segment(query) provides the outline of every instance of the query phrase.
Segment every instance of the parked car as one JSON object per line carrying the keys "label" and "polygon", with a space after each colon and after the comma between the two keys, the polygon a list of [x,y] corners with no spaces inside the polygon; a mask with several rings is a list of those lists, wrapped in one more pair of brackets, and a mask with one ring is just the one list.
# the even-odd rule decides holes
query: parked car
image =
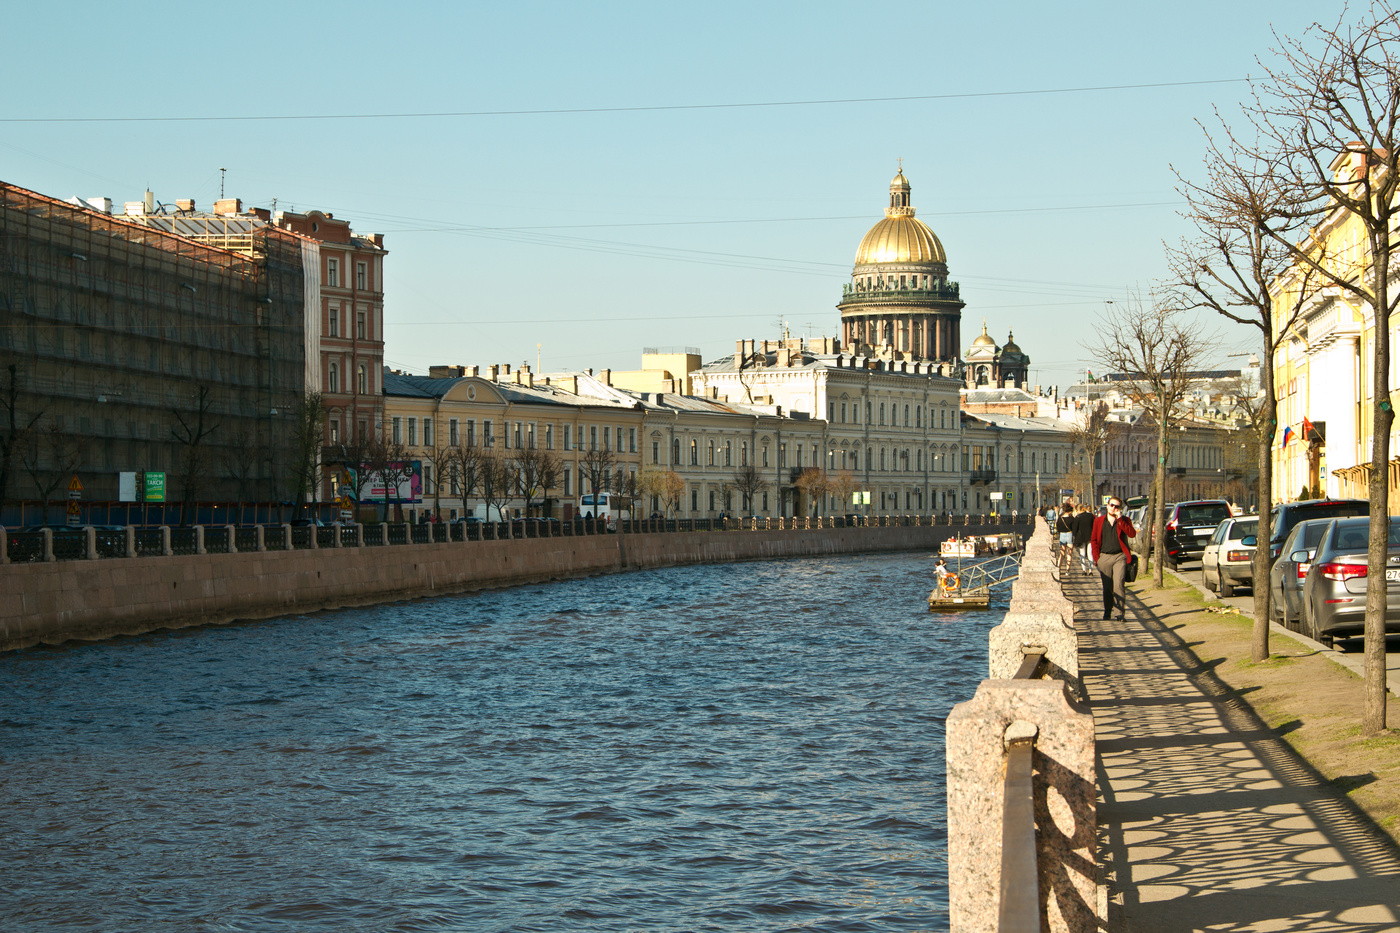
{"label": "parked car", "polygon": [[1369,501],[1360,499],[1322,499],[1285,503],[1275,506],[1271,512],[1270,560],[1277,560],[1283,548],[1284,541],[1299,522],[1314,519],[1370,515]]}
{"label": "parked car", "polygon": [[1231,517],[1222,522],[1210,538],[1202,554],[1202,573],[1205,586],[1223,597],[1232,597],[1236,586],[1253,587],[1253,560],[1256,549],[1258,522],[1258,516]]}
{"label": "parked car", "polygon": [[[1335,638],[1347,639],[1364,633],[1368,568],[1370,517],[1337,519],[1330,522],[1318,544],[1303,586],[1304,632],[1327,647],[1332,647]],[[1387,597],[1386,631],[1400,631],[1400,517],[1390,516],[1388,524],[1388,553],[1385,572]]]}
{"label": "parked car", "polygon": [[1197,500],[1176,503],[1167,514],[1164,533],[1165,565],[1174,571],[1183,561],[1199,559],[1209,538],[1222,521],[1232,517],[1228,502],[1221,500]]}
{"label": "parked car", "polygon": [[1285,541],[1281,543],[1282,552],[1271,566],[1269,584],[1271,591],[1271,614],[1287,628],[1301,632],[1297,623],[1301,616],[1302,587],[1315,550],[1325,531],[1334,519],[1330,518],[1306,519],[1295,525]]}

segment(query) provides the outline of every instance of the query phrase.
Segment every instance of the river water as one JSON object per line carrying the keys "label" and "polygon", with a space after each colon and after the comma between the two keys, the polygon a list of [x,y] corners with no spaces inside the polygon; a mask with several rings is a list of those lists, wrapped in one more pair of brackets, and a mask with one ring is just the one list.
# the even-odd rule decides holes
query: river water
{"label": "river water", "polygon": [[0,655],[0,930],[8,931],[687,931],[885,931],[947,928],[943,720],[985,675],[988,612],[939,617],[926,611],[930,561],[921,554],[689,566]]}

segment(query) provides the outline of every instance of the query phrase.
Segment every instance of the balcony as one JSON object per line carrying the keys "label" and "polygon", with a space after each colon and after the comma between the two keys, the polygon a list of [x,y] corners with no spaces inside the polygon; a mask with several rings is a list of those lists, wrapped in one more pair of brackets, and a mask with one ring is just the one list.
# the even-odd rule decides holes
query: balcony
{"label": "balcony", "polygon": [[889,287],[882,288],[874,287],[868,289],[848,283],[843,286],[842,301],[901,302],[917,303],[922,302],[960,300],[960,289],[958,283],[939,279],[928,289]]}
{"label": "balcony", "polygon": [[995,469],[972,469],[969,474],[969,483],[972,485],[983,484],[990,485],[996,482],[997,478],[997,473]]}

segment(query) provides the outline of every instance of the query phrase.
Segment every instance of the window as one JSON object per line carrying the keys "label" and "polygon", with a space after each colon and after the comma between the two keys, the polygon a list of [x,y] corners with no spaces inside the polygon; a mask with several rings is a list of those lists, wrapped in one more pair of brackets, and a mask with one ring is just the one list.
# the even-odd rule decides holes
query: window
{"label": "window", "polygon": [[692,488],[691,493],[691,504],[690,508],[692,513],[698,511],[698,489]]}
{"label": "window", "polygon": [[327,285],[331,287],[338,287],[339,275],[339,259],[327,259]]}
{"label": "window", "polygon": [[732,442],[726,440],[724,447],[724,465],[727,467],[732,466]]}
{"label": "window", "polygon": [[536,423],[527,423],[526,428],[526,444],[529,449],[536,449]]}
{"label": "window", "polygon": [[331,305],[329,309],[328,336],[333,337],[339,337],[340,309],[338,305]]}
{"label": "window", "polygon": [[867,424],[870,423],[872,414],[873,404],[868,401],[865,404],[865,419]]}
{"label": "window", "polygon": [[840,419],[843,424],[847,422],[847,403],[843,401],[841,404],[841,419]]}
{"label": "window", "polygon": [[716,505],[715,494],[715,490],[710,490],[708,494],[708,507],[711,512],[715,511]]}
{"label": "window", "polygon": [[406,442],[408,446],[417,446],[417,418],[410,416],[407,420],[407,440]]}
{"label": "window", "polygon": [[654,464],[659,464],[659,441],[652,441],[651,462]]}
{"label": "window", "polygon": [[391,437],[392,443],[398,444],[402,443],[402,420],[400,416],[393,416],[391,424]]}
{"label": "window", "polygon": [[476,447],[475,426],[475,419],[468,419],[466,422],[466,447]]}
{"label": "window", "polygon": [[835,422],[835,402],[829,402],[829,406],[828,421]]}
{"label": "window", "polygon": [[363,310],[357,310],[356,327],[356,338],[362,340],[366,339],[367,328],[366,325],[366,312]]}
{"label": "window", "polygon": [[572,432],[572,425],[563,425],[562,444],[562,450],[571,450]]}
{"label": "window", "polygon": [[707,442],[707,460],[706,462],[708,466],[714,466],[716,462],[715,459],[715,442],[711,440]]}
{"label": "window", "polygon": [[548,423],[545,427],[545,449],[550,450],[554,450],[554,440],[553,425]]}
{"label": "window", "polygon": [[628,428],[628,452],[633,453],[637,452],[636,428]]}
{"label": "window", "polygon": [[740,455],[740,466],[745,467],[749,466],[749,454],[747,441],[741,442]]}
{"label": "window", "polygon": [[356,262],[356,288],[364,291],[367,287],[367,270],[365,262]]}
{"label": "window", "polygon": [[778,448],[778,467],[781,469],[787,466],[786,443],[779,443]]}
{"label": "window", "polygon": [[327,392],[334,393],[339,393],[339,372],[337,363],[331,362],[329,365]]}
{"label": "window", "polygon": [[427,495],[434,494],[432,465],[426,463],[422,465],[423,492]]}
{"label": "window", "polygon": [[768,493],[765,491],[762,496],[762,510],[766,512],[769,510],[769,502]]}
{"label": "window", "polygon": [[602,449],[605,451],[610,449],[610,427],[604,426],[602,429]]}
{"label": "window", "polygon": [[459,420],[454,418],[449,420],[449,445],[456,448],[459,444]]}
{"label": "window", "polygon": [[885,424],[886,414],[886,408],[885,403],[881,402],[879,409],[879,419],[878,424],[882,426]]}
{"label": "window", "polygon": [[903,414],[903,426],[907,428],[910,427],[910,406],[905,403]]}
{"label": "window", "polygon": [[672,465],[679,465],[681,461],[680,446],[680,439],[676,438],[673,438],[672,447],[672,456],[671,461]]}
{"label": "window", "polygon": [[434,446],[433,425],[433,418],[423,418],[423,446],[430,448]]}
{"label": "window", "polygon": [[698,447],[696,439],[691,439],[690,444],[690,465],[698,465]]}
{"label": "window", "polygon": [[494,446],[493,427],[493,422],[490,420],[483,420],[483,446],[488,448]]}
{"label": "window", "polygon": [[367,375],[366,367],[363,363],[358,365],[357,370],[357,393],[363,395],[368,394]]}
{"label": "window", "polygon": [[523,424],[517,420],[514,424],[514,443],[516,449],[523,449],[525,445],[523,441]]}
{"label": "window", "polygon": [[329,422],[330,438],[330,443],[335,444],[339,442],[339,430],[340,424],[339,419],[333,419]]}
{"label": "window", "polygon": [[563,491],[564,495],[570,495],[571,491],[572,483],[571,468],[565,467],[563,470]]}
{"label": "window", "polygon": [[596,425],[591,425],[589,429],[590,433],[590,443],[589,450],[598,450],[598,429]]}

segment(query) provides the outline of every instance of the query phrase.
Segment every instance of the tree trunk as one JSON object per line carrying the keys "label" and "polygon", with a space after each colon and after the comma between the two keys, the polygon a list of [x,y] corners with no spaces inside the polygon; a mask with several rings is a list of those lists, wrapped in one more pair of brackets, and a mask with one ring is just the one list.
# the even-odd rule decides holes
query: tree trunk
{"label": "tree trunk", "polygon": [[1375,302],[1373,319],[1374,365],[1372,468],[1369,482],[1369,493],[1371,517],[1369,532],[1367,599],[1364,629],[1364,706],[1362,726],[1363,734],[1372,735],[1386,729],[1386,639],[1387,585],[1385,574],[1388,555],[1388,464],[1391,429],[1394,416],[1389,394],[1389,315],[1387,271],[1389,267],[1389,248],[1384,234],[1373,239],[1372,264]]}
{"label": "tree trunk", "polygon": [[1275,349],[1271,332],[1266,328],[1264,332],[1264,356],[1260,371],[1261,390],[1263,394],[1263,406],[1257,421],[1259,435],[1257,488],[1258,520],[1253,568],[1254,619],[1252,631],[1251,656],[1254,661],[1265,661],[1270,655],[1271,591],[1268,583],[1271,565],[1272,445],[1276,430],[1277,410],[1272,371]]}
{"label": "tree trunk", "polygon": [[1166,440],[1167,434],[1167,415],[1165,411],[1158,411],[1158,453],[1157,476],[1155,487],[1157,500],[1154,508],[1153,521],[1154,579],[1156,587],[1160,588],[1164,586],[1165,533],[1163,517],[1163,506],[1165,498],[1167,450]]}

